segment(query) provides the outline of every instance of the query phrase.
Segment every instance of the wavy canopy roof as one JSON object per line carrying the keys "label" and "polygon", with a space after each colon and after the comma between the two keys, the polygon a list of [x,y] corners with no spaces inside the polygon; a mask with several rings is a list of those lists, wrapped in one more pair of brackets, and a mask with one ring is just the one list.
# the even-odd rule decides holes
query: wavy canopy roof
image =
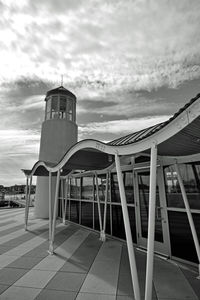
{"label": "wavy canopy roof", "polygon": [[106,144],[99,141],[86,139],[79,142],[72,146],[65,154],[58,163],[52,162],[39,161],[33,166],[32,170],[23,170],[27,176],[33,175],[42,176],[47,176],[50,170],[54,175],[60,168],[63,176],[68,174],[71,170],[96,170],[108,168],[113,163],[115,154],[122,155],[133,155],[142,152],[149,152],[153,144],[157,144],[158,150],[158,155],[163,156],[185,156],[200,153],[200,93],[194,98],[192,99],[172,117],[167,121],[148,128],[117,139]]}

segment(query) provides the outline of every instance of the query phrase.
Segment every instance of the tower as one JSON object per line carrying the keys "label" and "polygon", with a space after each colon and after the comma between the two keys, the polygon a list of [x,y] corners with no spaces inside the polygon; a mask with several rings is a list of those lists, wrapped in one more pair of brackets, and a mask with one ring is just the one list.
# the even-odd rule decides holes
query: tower
{"label": "tower", "polygon": [[[46,105],[45,108],[45,118],[42,124],[41,136],[40,145],[39,160],[55,163],[59,162],[62,157],[65,153],[71,146],[77,142],[76,108],[76,96],[62,86],[58,87],[58,88],[48,91],[45,98]],[[48,189],[49,184],[48,177],[38,177],[37,180],[36,190],[35,213],[35,217],[40,218],[48,218],[48,205],[49,193]],[[55,179],[56,178],[52,177],[52,199],[54,199],[55,187]]]}

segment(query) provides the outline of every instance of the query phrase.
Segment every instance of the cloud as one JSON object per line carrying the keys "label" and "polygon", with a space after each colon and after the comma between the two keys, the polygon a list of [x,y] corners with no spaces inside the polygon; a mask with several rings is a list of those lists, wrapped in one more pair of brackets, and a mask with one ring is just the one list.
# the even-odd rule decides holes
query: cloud
{"label": "cloud", "polygon": [[40,135],[38,132],[29,130],[0,130],[0,166],[1,164],[0,173],[1,184],[5,185],[20,184],[25,184],[25,178],[21,170],[22,169],[32,168],[32,165],[38,160],[39,146]]}
{"label": "cloud", "polygon": [[60,72],[64,73],[66,81],[75,83],[84,78],[86,73],[88,78],[88,85],[95,81],[105,82],[108,89],[114,90],[116,87],[153,90],[165,85],[174,88],[186,80],[200,77],[199,58],[200,40],[199,33],[200,17],[200,5],[199,1],[172,1],[167,0],[158,2],[148,1],[121,1],[65,1],[59,0],[58,3],[54,1],[24,1],[21,6],[4,2],[4,8],[3,21],[6,25],[0,33],[5,49],[1,51],[4,58],[2,66],[2,79],[10,77],[16,78],[22,75],[40,74],[40,78],[58,81]]}
{"label": "cloud", "polygon": [[[1,133],[1,155],[6,161],[6,152],[12,163],[19,167],[19,162],[29,165],[37,155],[39,141],[40,127],[44,117],[44,99],[46,92],[50,89],[60,85],[61,74],[64,74],[64,85],[77,96],[77,119],[80,126],[80,138],[92,137],[109,140],[159,122],[172,114],[188,100],[194,96],[199,88],[200,72],[200,4],[199,0],[166,0],[160,1],[134,0],[90,0],[86,1],[62,0],[48,0],[40,1],[22,0],[18,1],[6,0],[0,0],[1,13],[0,28],[0,106],[1,130],[6,130],[5,136]],[[1,160],[1,168],[7,165]],[[8,179],[13,172],[9,171]],[[34,139],[28,139],[28,135]]]}
{"label": "cloud", "polygon": [[129,133],[138,131],[142,129],[147,128],[154,125],[162,122],[168,119],[170,117],[167,115],[163,116],[161,116],[149,118],[131,119],[125,120],[119,120],[103,122],[96,122],[90,123],[86,125],[79,126],[79,131],[80,135],[79,136],[81,139],[86,137],[91,138],[95,138],[99,134],[109,133],[113,135],[113,134],[119,137],[121,135],[125,135]]}

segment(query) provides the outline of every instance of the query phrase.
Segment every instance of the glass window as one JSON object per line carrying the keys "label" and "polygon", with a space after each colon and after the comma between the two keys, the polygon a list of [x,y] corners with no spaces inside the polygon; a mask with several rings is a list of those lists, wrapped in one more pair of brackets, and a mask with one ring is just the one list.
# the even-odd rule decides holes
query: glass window
{"label": "glass window", "polygon": [[[124,224],[122,210],[121,205],[112,205],[112,235],[118,237],[122,239],[126,239]],[[137,242],[136,232],[135,213],[135,208],[133,207],[128,207],[128,211],[129,215],[131,230],[132,234],[133,242]]]}
{"label": "glass window", "polygon": [[73,121],[73,101],[70,99],[68,99],[68,105],[67,109],[68,117],[67,119],[71,121]]}
{"label": "glass window", "polygon": [[[172,255],[177,257],[197,263],[198,263],[198,260],[192,235],[187,216],[188,215],[184,212],[180,212],[168,211],[169,225],[170,235],[171,247]],[[198,214],[192,214],[196,229],[199,240],[200,242],[200,215]]]}
{"label": "glass window", "polygon": [[51,99],[49,96],[46,101],[46,119],[50,119],[51,117]]}
{"label": "glass window", "polygon": [[127,203],[134,203],[134,198],[133,181],[133,172],[131,171],[127,172],[124,172],[124,179],[125,191]]}
{"label": "glass window", "polygon": [[80,202],[78,201],[72,201],[71,199],[70,204],[70,221],[74,222],[79,224],[79,218]]}
{"label": "glass window", "polygon": [[80,178],[71,178],[70,181],[70,198],[73,199],[80,199]]}
{"label": "glass window", "polygon": [[[125,191],[127,203],[134,203],[134,199],[133,180],[133,175],[132,171],[128,171],[128,172],[122,172]],[[114,173],[112,174],[111,175],[111,190],[112,202],[121,202],[120,198],[118,182],[117,175],[118,174]]]}
{"label": "glass window", "polygon": [[123,218],[121,205],[112,205],[112,232],[113,236],[114,236],[118,237],[122,239],[126,239],[125,234],[125,232]]}
{"label": "glass window", "polygon": [[116,173],[112,173],[111,176],[111,201],[114,202],[121,202],[120,200],[119,189],[117,177],[117,174]]}
{"label": "glass window", "polygon": [[51,104],[52,110],[52,118],[56,118],[55,119],[59,118],[59,113],[58,100],[58,96],[52,96],[52,106]]}
{"label": "glass window", "polygon": [[86,202],[82,201],[81,204],[81,224],[88,227],[93,228],[93,203],[91,202]]}
{"label": "glass window", "polygon": [[[195,209],[200,209],[200,162],[194,162],[196,163],[184,164],[180,164],[179,167],[181,175],[190,206],[190,208]],[[185,208],[177,176],[174,166],[169,166],[164,169],[165,175],[166,192],[167,202],[168,207],[174,207]]]}
{"label": "glass window", "polygon": [[93,177],[84,177],[82,178],[82,182],[81,197],[82,199],[93,200],[94,196],[92,195],[94,194],[93,191]]}
{"label": "glass window", "polygon": [[66,97],[62,96],[60,96],[60,118],[62,119],[66,118],[66,106],[67,108],[66,102],[67,104],[66,99]]}
{"label": "glass window", "polygon": [[[149,204],[149,191],[150,177],[150,173],[148,172],[141,172],[139,173],[138,174],[138,183],[139,193],[140,213],[141,223],[142,237],[147,238],[148,232],[148,224]],[[161,242],[163,242],[163,238],[162,223],[161,216],[160,201],[159,194],[158,185],[156,185],[156,208],[155,229],[155,240]]]}

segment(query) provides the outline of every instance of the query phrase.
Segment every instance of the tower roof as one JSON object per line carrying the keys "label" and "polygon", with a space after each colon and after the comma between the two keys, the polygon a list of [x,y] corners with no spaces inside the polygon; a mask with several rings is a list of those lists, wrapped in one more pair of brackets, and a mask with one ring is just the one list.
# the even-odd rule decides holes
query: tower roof
{"label": "tower roof", "polygon": [[60,94],[67,95],[75,99],[76,99],[76,96],[71,92],[62,86],[59,87],[48,91],[47,92],[46,97],[51,96],[49,95]]}

